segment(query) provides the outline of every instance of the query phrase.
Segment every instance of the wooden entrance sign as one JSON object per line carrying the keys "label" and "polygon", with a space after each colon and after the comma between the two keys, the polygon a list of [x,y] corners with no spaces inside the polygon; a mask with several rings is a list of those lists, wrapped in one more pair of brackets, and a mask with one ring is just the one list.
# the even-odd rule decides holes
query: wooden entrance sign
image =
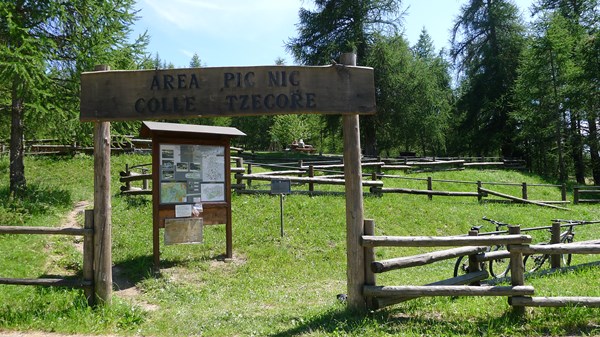
{"label": "wooden entrance sign", "polygon": [[374,76],[372,68],[333,65],[322,67],[278,66],[214,68],[89,72],[81,74],[81,121],[99,121],[168,119],[207,116],[244,116],[306,113],[323,114],[375,114]]}
{"label": "wooden entrance sign", "polygon": [[[231,200],[230,141],[232,137],[246,135],[235,128],[168,123],[143,122],[140,137],[152,137],[153,225],[153,247],[154,265],[158,268],[160,264],[160,228],[168,229],[166,223],[175,226],[175,231],[201,230],[201,225],[226,224],[226,258],[232,258],[232,227]],[[190,237],[188,242],[198,242],[201,233],[196,233]],[[180,243],[186,239],[179,236],[176,240],[165,240],[165,243]],[[187,223],[182,224],[183,219],[189,219]]]}
{"label": "wooden entrance sign", "polygon": [[80,120],[95,122],[129,120],[176,119],[209,116],[239,116],[293,114],[344,114],[344,151],[347,201],[346,206],[348,274],[348,305],[354,309],[364,310],[367,306],[360,290],[365,278],[360,274],[361,248],[359,239],[363,231],[363,216],[362,191],[358,182],[361,174],[358,114],[376,114],[374,72],[372,68],[356,66],[356,55],[343,54],[342,64],[318,67],[294,66],[275,66],[208,68],[131,71],[99,71],[83,73],[81,79]]}

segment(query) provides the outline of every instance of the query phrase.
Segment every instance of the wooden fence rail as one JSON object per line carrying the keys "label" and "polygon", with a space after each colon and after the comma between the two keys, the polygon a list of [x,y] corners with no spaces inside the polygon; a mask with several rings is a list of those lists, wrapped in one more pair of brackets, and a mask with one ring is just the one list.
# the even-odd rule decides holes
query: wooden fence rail
{"label": "wooden fence rail", "polygon": [[[365,220],[365,234],[361,238],[361,244],[365,251],[365,283],[363,290],[366,302],[371,309],[377,309],[412,299],[425,296],[507,296],[510,304],[517,313],[525,314],[524,306],[547,306],[551,307],[572,305],[594,307],[600,307],[600,297],[533,297],[535,292],[534,287],[525,285],[523,256],[531,254],[548,254],[552,257],[558,257],[562,254],[600,254],[600,240],[595,240],[566,244],[557,243],[541,245],[531,245],[531,236],[521,234],[521,226],[509,226],[508,234],[501,234],[486,236],[451,236],[447,237],[427,236],[410,237],[404,236],[374,236],[374,220]],[[469,273],[423,286],[408,285],[404,286],[377,286],[374,274],[398,269],[424,265],[443,260],[451,259],[469,254]],[[481,286],[477,282],[488,277],[488,273],[478,268],[480,262],[510,257],[511,286]],[[454,246],[461,247],[422,254],[379,261],[375,261],[374,247],[443,247]],[[489,246],[506,245],[509,249],[505,251],[487,252]],[[553,233],[560,233],[561,224],[555,220],[551,227]],[[553,264],[552,268],[560,268],[560,261],[557,266]]]}
{"label": "wooden fence rail", "polygon": [[[577,186],[573,188],[574,200],[574,204],[583,203],[600,203],[600,198],[597,197],[600,195],[600,186]],[[581,198],[586,195],[593,195],[597,198]]]}
{"label": "wooden fence rail", "polygon": [[96,301],[94,288],[95,284],[94,279],[94,217],[93,210],[86,210],[84,228],[70,227],[63,228],[45,227],[5,226],[0,226],[0,235],[11,234],[27,234],[83,236],[83,252],[82,279],[74,279],[66,277],[56,278],[0,278],[0,284],[11,285],[26,285],[43,286],[60,287],[83,288],[89,305],[94,305]]}

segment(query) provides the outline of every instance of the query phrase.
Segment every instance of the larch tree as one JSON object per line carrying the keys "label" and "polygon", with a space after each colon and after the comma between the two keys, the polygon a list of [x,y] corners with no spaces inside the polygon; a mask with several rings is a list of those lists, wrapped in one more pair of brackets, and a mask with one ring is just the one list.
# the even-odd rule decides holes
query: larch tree
{"label": "larch tree", "polygon": [[[298,36],[289,40],[286,45],[287,49],[291,52],[297,62],[307,65],[319,65],[328,64],[337,59],[342,52],[356,52],[358,65],[367,65],[365,62],[369,48],[378,34],[389,33],[395,34],[398,30],[401,14],[401,0],[314,0],[315,10],[301,8],[299,13]],[[368,116],[362,118],[362,134],[364,151],[366,155],[377,155],[376,128],[376,117]],[[335,126],[339,124],[329,118],[328,125]]]}
{"label": "larch tree", "polygon": [[143,34],[133,42],[129,42],[131,27],[136,18],[136,13],[133,9],[135,0],[111,0],[101,1],[83,0],[65,1],[43,0],[36,1],[17,0],[0,2],[0,80],[4,90],[9,92],[11,121],[10,142],[10,192],[16,196],[22,196],[26,190],[26,180],[24,172],[24,141],[25,131],[41,134],[73,137],[81,128],[78,122],[79,92],[79,76],[82,71],[92,70],[95,64],[110,64],[119,69],[127,69],[143,58],[147,36]]}
{"label": "larch tree", "polygon": [[457,111],[461,119],[460,128],[456,130],[462,138],[463,147],[457,150],[475,155],[501,155],[509,157],[518,154],[512,141],[514,134],[514,128],[510,123],[509,117],[514,102],[512,91],[517,75],[516,71],[519,61],[519,56],[523,47],[525,29],[516,6],[509,0],[471,0],[461,8],[461,13],[457,18],[453,27],[450,52],[460,76],[459,81],[459,96],[457,104]]}

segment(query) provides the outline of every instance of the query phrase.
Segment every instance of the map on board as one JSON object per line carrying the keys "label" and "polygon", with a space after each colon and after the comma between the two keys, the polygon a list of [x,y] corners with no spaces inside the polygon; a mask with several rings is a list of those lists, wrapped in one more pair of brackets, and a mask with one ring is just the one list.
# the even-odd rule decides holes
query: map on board
{"label": "map on board", "polygon": [[160,193],[161,199],[161,203],[182,203],[186,202],[187,198],[187,183],[183,182],[162,182],[160,186],[161,186]]}
{"label": "map on board", "polygon": [[160,203],[165,204],[190,203],[199,201],[206,202],[216,202],[225,201],[225,182],[226,178],[225,171],[225,147],[221,146],[185,144],[160,144]]}
{"label": "map on board", "polygon": [[201,189],[201,195],[202,201],[225,201],[225,192],[223,184],[202,184]]}

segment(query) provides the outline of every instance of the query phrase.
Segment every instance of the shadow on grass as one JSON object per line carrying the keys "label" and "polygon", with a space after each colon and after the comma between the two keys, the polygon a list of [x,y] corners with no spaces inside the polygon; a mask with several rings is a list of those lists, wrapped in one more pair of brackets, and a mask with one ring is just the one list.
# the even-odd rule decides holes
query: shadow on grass
{"label": "shadow on grass", "polygon": [[581,321],[577,323],[564,321],[558,317],[558,325],[555,320],[549,324],[543,321],[548,319],[543,315],[530,318],[529,314],[522,315],[509,308],[500,316],[493,317],[472,318],[466,321],[457,321],[445,319],[431,307],[431,311],[426,312],[421,309],[414,309],[402,307],[391,308],[365,314],[352,311],[340,306],[301,323],[290,329],[269,336],[273,337],[300,336],[318,332],[328,335],[366,335],[370,334],[385,335],[395,335],[399,334],[464,336],[487,335],[512,335],[527,336],[532,334],[539,335],[555,334],[558,330],[561,334],[589,334],[598,332],[598,326]]}
{"label": "shadow on grass", "polygon": [[60,189],[55,189],[34,184],[29,184],[25,193],[21,198],[12,197],[8,187],[0,188],[0,206],[7,208],[13,209],[17,208],[25,211],[29,214],[43,214],[47,211],[49,207],[70,207],[72,203],[71,193],[69,191]]}

